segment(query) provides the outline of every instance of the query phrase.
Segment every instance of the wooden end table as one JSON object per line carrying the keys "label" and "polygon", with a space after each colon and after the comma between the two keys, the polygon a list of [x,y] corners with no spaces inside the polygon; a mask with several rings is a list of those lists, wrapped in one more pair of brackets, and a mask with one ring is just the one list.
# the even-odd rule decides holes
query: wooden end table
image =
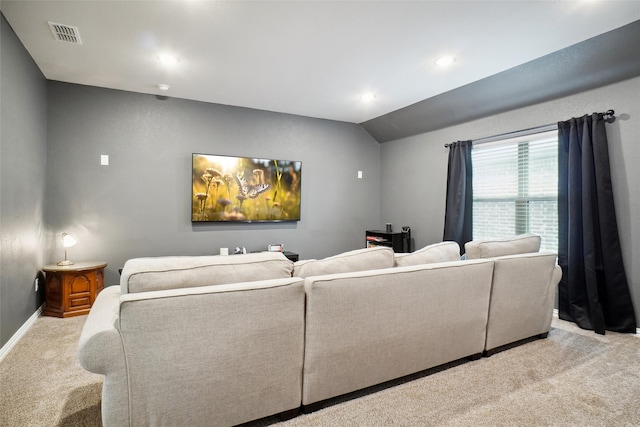
{"label": "wooden end table", "polygon": [[61,266],[55,264],[43,266],[42,270],[46,273],[45,288],[45,307],[43,311],[43,315],[59,317],[68,317],[88,314],[92,305],[98,294],[104,287],[104,269],[108,264],[104,262],[77,262],[71,265]]}

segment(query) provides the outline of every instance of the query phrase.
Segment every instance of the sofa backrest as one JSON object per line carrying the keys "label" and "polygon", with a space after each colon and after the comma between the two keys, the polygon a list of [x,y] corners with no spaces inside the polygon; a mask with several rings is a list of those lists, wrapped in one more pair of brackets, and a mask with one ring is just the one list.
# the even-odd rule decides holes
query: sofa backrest
{"label": "sofa backrest", "polygon": [[292,277],[293,262],[289,260],[280,252],[261,252],[242,255],[222,256],[184,256],[137,258],[128,260],[125,264],[120,279],[121,290],[122,294],[179,288],[184,288],[283,278]]}
{"label": "sofa backrest", "polygon": [[294,265],[293,272],[293,276],[305,278],[313,276],[361,271],[388,268],[394,267],[394,253],[393,249],[388,247],[380,246],[376,247],[354,250],[319,260],[314,259],[297,261]]}
{"label": "sofa backrest", "polygon": [[200,287],[131,293],[120,296],[120,314],[117,326],[121,334],[126,363],[129,398],[130,426],[157,426],[161,425],[194,426],[235,425],[299,407],[301,399],[302,366],[304,351],[304,323],[305,295],[302,278],[289,278]]}
{"label": "sofa backrest", "polygon": [[522,234],[506,238],[485,240],[477,240],[465,243],[465,249],[466,259],[476,259],[536,252],[540,250],[541,237],[533,234]]}
{"label": "sofa backrest", "polygon": [[394,254],[395,262],[395,266],[404,266],[444,262],[456,261],[460,259],[460,247],[458,243],[453,241],[445,241],[430,245],[410,253],[398,253]]}
{"label": "sofa backrest", "polygon": [[303,389],[303,404],[309,404],[417,372],[483,351],[493,269],[493,260],[461,261],[429,264],[309,277],[304,280],[307,297],[305,355]]}

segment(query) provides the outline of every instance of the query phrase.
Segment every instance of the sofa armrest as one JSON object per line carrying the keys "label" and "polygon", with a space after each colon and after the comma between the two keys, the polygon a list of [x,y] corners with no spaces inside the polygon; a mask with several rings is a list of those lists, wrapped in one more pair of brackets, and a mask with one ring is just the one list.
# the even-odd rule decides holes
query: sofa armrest
{"label": "sofa armrest", "polygon": [[541,336],[549,332],[551,325],[557,286],[562,274],[556,263],[557,256],[552,253],[537,252],[537,253],[518,254],[493,258],[495,265],[491,294],[491,298],[485,350],[489,352],[505,345],[536,336]]}
{"label": "sofa armrest", "polygon": [[91,309],[82,331],[77,350],[78,359],[83,368],[91,372],[106,375],[116,370],[123,369],[124,363],[124,353],[119,332],[116,326],[119,317],[120,291],[120,286],[111,286],[104,289],[97,297]]}
{"label": "sofa armrest", "polygon": [[120,304],[121,286],[111,286],[104,289],[98,296],[91,309],[82,331],[78,345],[77,356],[80,363],[86,370],[99,374],[105,375],[102,390],[102,425],[106,427],[130,425],[129,402],[129,382],[126,367],[124,350],[119,329]]}

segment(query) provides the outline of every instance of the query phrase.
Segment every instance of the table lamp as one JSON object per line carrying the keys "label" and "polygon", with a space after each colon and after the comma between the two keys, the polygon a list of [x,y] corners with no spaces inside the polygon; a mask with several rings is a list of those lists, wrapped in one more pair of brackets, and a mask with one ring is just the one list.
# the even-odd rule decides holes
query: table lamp
{"label": "table lamp", "polygon": [[57,263],[58,266],[68,266],[74,264],[73,262],[67,259],[67,248],[74,246],[77,242],[75,238],[72,236],[66,233],[62,233],[62,239],[64,250],[64,260]]}

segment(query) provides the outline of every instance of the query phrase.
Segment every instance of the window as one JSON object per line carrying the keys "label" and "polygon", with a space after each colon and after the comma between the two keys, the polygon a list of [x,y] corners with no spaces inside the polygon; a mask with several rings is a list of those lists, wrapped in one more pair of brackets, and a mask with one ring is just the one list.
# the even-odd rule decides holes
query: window
{"label": "window", "polygon": [[558,180],[557,151],[557,130],[473,145],[472,153],[473,175],[473,239],[477,240],[508,236],[525,233],[534,233],[542,236],[541,250],[557,252],[558,242],[558,202],[557,198]]}

